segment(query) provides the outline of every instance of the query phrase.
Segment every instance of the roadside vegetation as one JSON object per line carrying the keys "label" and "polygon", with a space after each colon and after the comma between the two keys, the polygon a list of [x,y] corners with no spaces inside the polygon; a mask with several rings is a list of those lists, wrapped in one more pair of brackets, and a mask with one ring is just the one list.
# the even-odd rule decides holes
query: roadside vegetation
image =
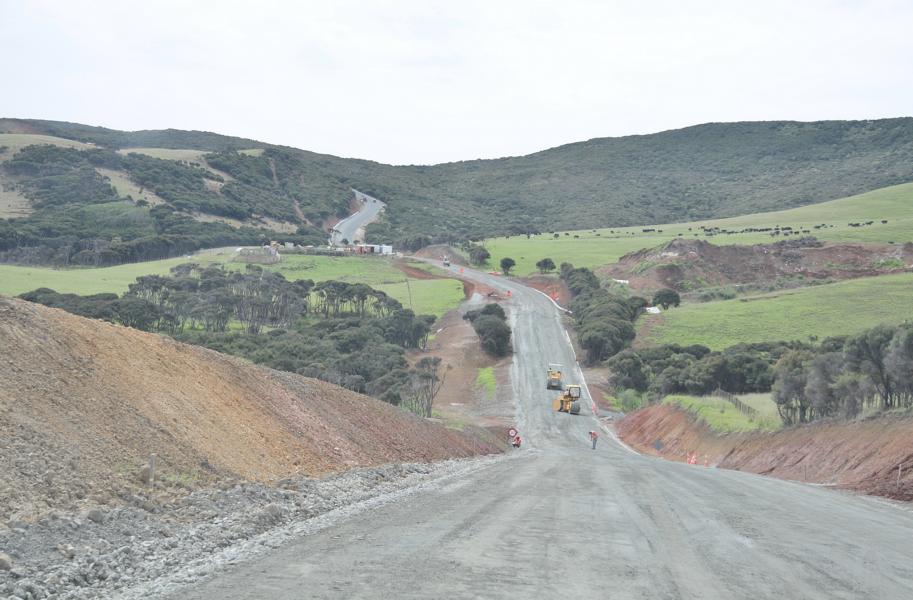
{"label": "roadside vegetation", "polygon": [[151,275],[138,278],[124,295],[108,294],[81,296],[40,289],[21,295],[21,298],[92,318],[102,319],[146,331],[165,333],[181,341],[240,356],[269,367],[317,378],[405,407],[429,417],[431,403],[442,379],[440,360],[427,356],[411,369],[405,359],[405,351],[425,347],[434,315],[417,315],[387,294],[364,284],[334,281],[288,280],[281,275],[250,264],[243,272],[229,270],[220,265],[183,264],[173,268],[168,276]]}
{"label": "roadside vegetation", "polygon": [[494,396],[496,389],[496,380],[493,367],[485,367],[479,369],[476,379],[476,386],[485,392],[486,398],[491,398]]}
{"label": "roadside vegetation", "polygon": [[487,353],[494,357],[503,357],[511,352],[511,329],[507,323],[506,314],[500,305],[494,303],[486,305],[484,308],[468,311],[464,314],[463,318],[471,323],[480,340],[481,347]]}
{"label": "roadside vegetation", "polygon": [[574,297],[571,306],[574,316],[576,333],[580,345],[586,352],[586,362],[591,365],[599,363],[616,354],[629,345],[635,336],[633,323],[647,303],[645,299],[637,297],[624,297],[613,294],[601,286],[599,280],[592,271],[586,268],[575,268],[572,264],[562,263],[560,270],[561,277]]}

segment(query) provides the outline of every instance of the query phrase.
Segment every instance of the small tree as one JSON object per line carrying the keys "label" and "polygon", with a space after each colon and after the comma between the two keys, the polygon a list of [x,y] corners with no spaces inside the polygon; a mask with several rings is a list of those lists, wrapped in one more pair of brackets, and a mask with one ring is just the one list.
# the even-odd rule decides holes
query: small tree
{"label": "small tree", "polygon": [[555,270],[556,266],[551,258],[544,258],[536,263],[536,267],[539,269],[540,273],[547,273]]}
{"label": "small tree", "polygon": [[653,298],[653,304],[661,306],[663,309],[667,309],[671,306],[676,307],[680,306],[680,296],[676,291],[668,288],[657,291]]}
{"label": "small tree", "polygon": [[513,258],[505,257],[500,260],[500,265],[502,272],[506,275],[508,275],[510,271],[516,264]]}
{"label": "small tree", "polygon": [[485,263],[491,256],[488,250],[481,246],[473,246],[469,253],[470,260],[473,264],[477,265],[481,265]]}

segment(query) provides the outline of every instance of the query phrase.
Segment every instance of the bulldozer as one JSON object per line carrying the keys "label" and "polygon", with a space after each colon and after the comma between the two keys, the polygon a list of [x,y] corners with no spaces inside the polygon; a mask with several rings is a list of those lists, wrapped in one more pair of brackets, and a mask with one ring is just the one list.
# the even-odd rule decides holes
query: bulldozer
{"label": "bulldozer", "polygon": [[580,401],[581,395],[581,386],[572,384],[567,386],[562,395],[557,397],[553,402],[553,409],[559,412],[565,412],[576,415],[580,413],[581,405]]}
{"label": "bulldozer", "polygon": [[560,390],[562,389],[562,374],[561,370],[562,366],[559,364],[552,363],[548,365],[547,376],[546,389],[553,390],[553,389]]}

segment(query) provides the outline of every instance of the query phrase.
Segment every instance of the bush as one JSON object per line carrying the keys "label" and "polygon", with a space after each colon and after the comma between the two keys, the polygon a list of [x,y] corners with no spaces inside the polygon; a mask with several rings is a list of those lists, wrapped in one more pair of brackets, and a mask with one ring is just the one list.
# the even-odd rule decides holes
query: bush
{"label": "bush", "polygon": [[506,314],[500,305],[493,303],[479,309],[468,311],[463,318],[471,322],[475,331],[479,336],[483,350],[492,355],[498,357],[504,356],[510,352],[510,342],[511,330],[506,321]]}
{"label": "bush", "polygon": [[508,354],[510,350],[510,343],[511,329],[504,321],[493,315],[484,315],[473,321],[473,326],[480,338],[483,350],[492,355],[498,357],[504,356]]}

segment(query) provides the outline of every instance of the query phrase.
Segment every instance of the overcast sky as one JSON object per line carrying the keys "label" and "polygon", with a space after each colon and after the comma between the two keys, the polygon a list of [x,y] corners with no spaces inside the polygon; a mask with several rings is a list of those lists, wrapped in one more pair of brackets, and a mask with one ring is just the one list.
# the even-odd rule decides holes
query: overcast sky
{"label": "overcast sky", "polygon": [[426,163],[525,154],[572,141],[658,131],[711,121],[790,119],[804,120],[876,118],[913,115],[913,1],[573,1],[320,1],[40,1],[0,0],[0,54],[3,58],[0,116],[65,120],[130,130],[168,128],[208,130],[318,151],[394,163]]}

